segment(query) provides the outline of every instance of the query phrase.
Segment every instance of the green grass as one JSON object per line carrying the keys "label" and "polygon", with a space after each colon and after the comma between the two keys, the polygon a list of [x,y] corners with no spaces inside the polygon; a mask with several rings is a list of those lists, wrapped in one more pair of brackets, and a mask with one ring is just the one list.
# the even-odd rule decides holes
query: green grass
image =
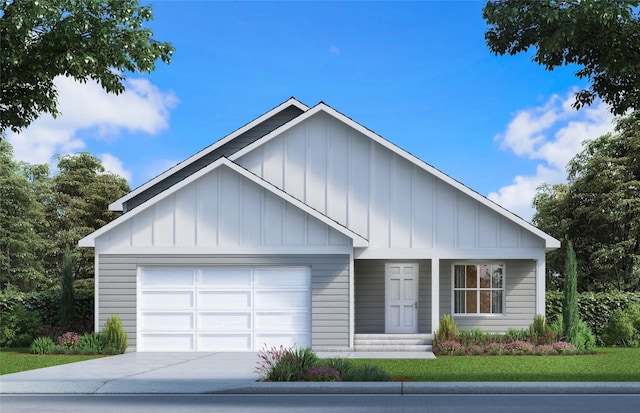
{"label": "green grass", "polygon": [[402,359],[366,360],[352,360],[355,364],[366,363],[380,365],[393,379],[407,379],[413,381],[556,381],[640,381],[640,348],[599,348],[595,355],[562,356],[441,356],[434,360],[425,359],[415,360]]}
{"label": "green grass", "polygon": [[93,359],[102,356],[82,355],[35,355],[29,354],[27,348],[2,348],[0,351],[0,375],[9,374],[24,371],[65,364]]}

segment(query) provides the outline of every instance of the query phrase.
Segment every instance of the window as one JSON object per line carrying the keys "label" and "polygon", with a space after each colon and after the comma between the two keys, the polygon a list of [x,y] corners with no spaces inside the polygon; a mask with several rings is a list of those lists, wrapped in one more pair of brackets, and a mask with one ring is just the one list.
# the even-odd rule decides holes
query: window
{"label": "window", "polygon": [[454,265],[454,271],[453,276],[454,280],[453,287],[454,314],[504,314],[504,264],[464,264],[462,265]]}

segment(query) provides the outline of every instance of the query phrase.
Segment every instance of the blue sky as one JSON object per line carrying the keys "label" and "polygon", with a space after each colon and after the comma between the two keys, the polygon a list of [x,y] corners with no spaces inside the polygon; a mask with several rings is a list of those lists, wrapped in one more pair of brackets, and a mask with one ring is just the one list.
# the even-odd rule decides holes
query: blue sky
{"label": "blue sky", "polygon": [[56,80],[63,115],[54,120],[45,115],[20,134],[6,133],[17,158],[32,163],[51,162],[52,154],[88,151],[101,158],[108,169],[126,177],[133,189],[159,173],[219,139],[292,96],[310,106],[324,102],[482,194],[529,220],[532,216],[531,199],[538,184],[563,182],[566,162],[580,150],[580,143],[611,130],[611,116],[601,103],[577,112],[570,107],[573,92],[587,84],[573,75],[575,68],[563,68],[550,73],[531,61],[531,55],[493,56],[484,43],[483,1],[368,2],[234,2],[182,1],[153,1],[154,19],[149,25],[156,39],[172,42],[176,49],[171,65],[160,63],[152,74],[129,74],[128,91],[120,96],[106,95],[95,83],[81,84],[62,78]]}

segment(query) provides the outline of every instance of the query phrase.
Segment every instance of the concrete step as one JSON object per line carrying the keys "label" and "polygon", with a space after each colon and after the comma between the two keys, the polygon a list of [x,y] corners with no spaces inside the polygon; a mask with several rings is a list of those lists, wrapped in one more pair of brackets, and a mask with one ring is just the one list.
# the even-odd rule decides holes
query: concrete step
{"label": "concrete step", "polygon": [[354,351],[374,351],[376,352],[393,351],[420,352],[425,351],[432,351],[433,334],[356,334],[354,338]]}
{"label": "concrete step", "polygon": [[385,344],[383,345],[354,345],[354,350],[361,352],[432,352],[432,345],[393,345]]}

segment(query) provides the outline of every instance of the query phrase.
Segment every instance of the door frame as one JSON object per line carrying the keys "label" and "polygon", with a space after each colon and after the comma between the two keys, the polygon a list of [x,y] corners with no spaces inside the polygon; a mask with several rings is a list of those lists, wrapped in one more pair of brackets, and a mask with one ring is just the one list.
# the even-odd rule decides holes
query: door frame
{"label": "door frame", "polygon": [[[413,334],[418,333],[418,324],[419,320],[418,316],[419,312],[419,262],[390,262],[385,264],[385,301],[384,305],[385,321],[385,334]],[[413,307],[414,310],[412,314],[413,320],[413,328],[393,328],[390,324],[390,307],[392,300],[391,295],[390,280],[392,275],[389,270],[391,266],[399,266],[414,266],[415,270],[414,289],[415,293]]]}

